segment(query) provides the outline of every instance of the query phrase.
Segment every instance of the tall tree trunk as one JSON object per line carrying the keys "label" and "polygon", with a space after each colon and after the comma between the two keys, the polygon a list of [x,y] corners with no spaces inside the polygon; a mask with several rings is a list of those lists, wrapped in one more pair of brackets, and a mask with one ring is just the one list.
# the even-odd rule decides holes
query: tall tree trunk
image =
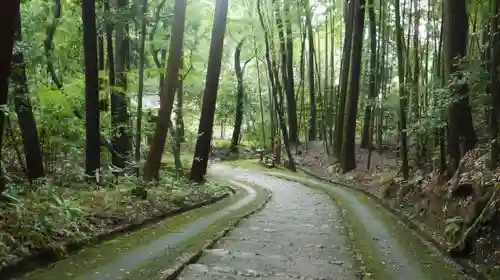
{"label": "tall tree trunk", "polygon": [[[299,67],[300,85],[299,84],[300,94],[300,104],[299,123],[298,128],[299,134],[302,129],[302,124],[306,125],[305,124],[306,120],[305,119],[305,111],[304,113],[305,107],[305,45],[307,37],[307,32],[305,28],[302,28],[303,25],[302,22],[299,22],[301,29],[301,51]],[[304,138],[307,142],[308,137],[307,136],[308,131],[304,128],[305,134]],[[301,20],[301,16],[299,19]]]}
{"label": "tall tree trunk", "polygon": [[346,105],[348,83],[349,81],[349,76],[351,61],[352,35],[353,31],[354,5],[354,0],[351,0],[348,5],[347,11],[348,11],[345,15],[345,33],[341,65],[340,82],[339,100],[338,102],[337,117],[335,125],[334,138],[334,153],[336,157],[340,159],[341,155],[342,148],[343,134],[343,129]]}
{"label": "tall tree trunk", "polygon": [[[0,38],[2,38],[2,44],[0,44],[0,106],[4,109],[7,105],[9,86],[9,79],[11,72],[12,57],[14,41],[14,35],[16,28],[17,15],[19,14],[20,4],[20,0],[15,1],[7,1],[2,5],[2,9],[0,9],[0,16],[3,22],[0,28]],[[0,155],[0,196],[5,189],[6,184],[3,169],[1,165],[3,152]],[[0,152],[2,149],[3,135],[6,119],[6,114],[0,114]]]}
{"label": "tall tree trunk", "polygon": [[[130,125],[130,119],[128,111],[128,99],[126,95],[127,91],[127,75],[128,45],[128,24],[126,20],[119,20],[117,26],[115,33],[116,35],[116,56],[115,60],[116,80],[116,89],[111,92],[111,108],[113,136],[112,141],[114,149],[118,154],[120,156],[114,155],[112,157],[112,164],[119,168],[125,168],[126,164],[125,160],[128,158],[132,148]],[[120,12],[128,9],[128,0],[117,0],[117,7]]]}
{"label": "tall tree trunk", "polygon": [[500,4],[498,0],[492,0],[492,15],[490,37],[491,46],[490,71],[490,90],[492,106],[489,113],[490,141],[491,145],[489,165],[493,169],[497,167],[500,153],[500,147],[498,142],[499,130],[498,123],[500,111],[500,90],[498,76],[498,67],[500,63],[499,57],[500,45],[500,37],[498,33],[498,26],[499,22],[498,18],[500,10],[499,4]]}
{"label": "tall tree trunk", "polygon": [[335,2],[336,1],[332,0],[332,7],[329,12],[330,20],[330,66],[331,70],[330,79],[330,102],[329,106],[330,108],[329,121],[329,125],[328,129],[329,133],[329,144],[333,149],[333,126],[335,122],[336,106],[337,101],[336,92],[336,87],[335,82],[336,84],[335,69]]}
{"label": "tall tree trunk", "polygon": [[[444,70],[444,63],[443,48],[444,26],[444,16],[442,16],[440,21],[439,34],[439,42],[436,47],[437,53],[437,61],[435,71],[436,71],[436,75],[439,80],[438,85],[444,88],[446,80]],[[441,127],[437,129],[437,135],[439,147],[439,168],[440,174],[444,174],[447,168],[446,159],[446,149],[445,145],[446,140],[445,133],[445,127]],[[442,101],[437,97],[436,102],[438,106],[442,106]],[[442,113],[440,116],[440,121],[444,121],[445,117]],[[441,12],[444,13],[444,10]]]}
{"label": "tall tree trunk", "polygon": [[387,58],[386,52],[387,48],[387,32],[388,26],[383,19],[387,13],[387,4],[380,2],[379,25],[379,35],[380,41],[379,54],[377,59],[378,71],[377,92],[380,92],[380,97],[378,101],[377,123],[376,136],[377,143],[379,148],[383,147],[382,146],[384,129],[383,130],[384,116],[384,105],[385,95],[386,89],[388,85],[388,80],[390,79],[390,75],[388,75],[388,71],[385,65]]}
{"label": "tall tree trunk", "polygon": [[[411,104],[412,114],[411,123],[418,123],[420,120],[420,88],[419,84],[420,82],[420,62],[419,35],[420,19],[419,0],[413,0],[414,5],[413,9],[414,9],[415,16],[413,32],[413,54],[414,56],[413,61],[414,65],[413,70],[413,92]],[[417,133],[415,141],[416,159],[417,165],[421,165],[422,162],[420,150],[421,151],[422,136],[421,133]]]}
{"label": "tall tree trunk", "polygon": [[61,80],[57,76],[52,59],[52,43],[61,15],[61,0],[54,0],[54,15],[53,19],[51,23],[47,28],[46,33],[46,37],[44,41],[44,51],[47,62],[46,61],[47,66],[47,70],[51,78],[54,83],[59,89],[63,87]]}
{"label": "tall tree trunk", "polygon": [[258,53],[256,37],[254,35],[254,55],[256,58],[255,60],[257,72],[257,78],[258,88],[259,98],[260,110],[262,138],[262,144],[265,149],[266,146],[266,131],[265,127],[264,108],[262,94],[261,80],[259,63],[259,59],[257,59],[258,55]]}
{"label": "tall tree trunk", "polygon": [[136,173],[139,178],[139,164],[141,160],[141,149],[142,127],[142,112],[143,102],[144,80],[145,56],[145,48],[147,20],[148,2],[147,0],[142,1],[142,8],[140,14],[141,30],[139,52],[139,70],[138,85],[137,108],[136,133],[135,142],[135,160],[137,167]]}
{"label": "tall tree trunk", "polygon": [[[179,149],[180,147],[180,143],[184,143],[185,141],[185,129],[183,113],[184,93],[184,80],[187,74],[180,75],[179,77],[177,93],[176,98],[177,96],[176,105],[176,119],[175,117],[176,125],[176,132],[178,139]],[[182,55],[180,69],[182,72],[184,68],[184,56]]]}
{"label": "tall tree trunk", "polygon": [[376,20],[373,0],[368,0],[368,12],[369,20],[370,42],[370,54],[369,87],[368,98],[369,102],[365,107],[364,121],[360,147],[365,149],[372,145],[370,131],[370,127],[373,110],[375,102],[376,94],[376,83],[377,61],[377,41],[376,24]]}
{"label": "tall tree trunk", "polygon": [[293,56],[293,39],[292,26],[290,18],[290,5],[289,0],[284,0],[284,14],[286,34],[286,78],[287,76],[285,87],[286,93],[288,120],[290,143],[297,144],[299,141],[298,128],[297,111],[297,107],[295,98],[294,77],[294,69],[293,65],[294,61]]}
{"label": "tall tree trunk", "polygon": [[208,164],[208,160],[212,135],[215,110],[221,67],[224,40],[226,28],[228,8],[228,0],[217,0],[215,10],[208,64],[203,102],[198,131],[199,136],[196,143],[195,152],[191,170],[190,179],[196,182],[202,182],[206,173]]}
{"label": "tall tree trunk", "polygon": [[243,72],[241,68],[241,63],[240,59],[241,51],[245,38],[241,39],[236,48],[234,59],[234,63],[237,82],[236,103],[236,108],[235,121],[231,143],[230,149],[233,153],[238,151],[239,138],[241,133],[241,129],[243,118],[244,108],[243,110],[244,102],[244,97],[243,76]]}
{"label": "tall tree trunk", "polygon": [[100,140],[99,107],[99,92],[98,69],[97,36],[95,6],[94,0],[82,1],[82,12],[84,52],[85,78],[85,94],[86,116],[86,174],[89,176],[95,176],[100,166]]}
{"label": "tall tree trunk", "polygon": [[310,105],[310,112],[309,125],[308,140],[312,141],[316,140],[317,134],[316,130],[317,122],[316,117],[316,106],[315,81],[314,76],[315,72],[314,59],[314,34],[312,26],[312,13],[311,8],[309,5],[309,1],[305,1],[306,17],[306,25],[308,36],[308,69],[309,83]]}
{"label": "tall tree trunk", "polygon": [[[452,86],[452,95],[459,100],[455,102],[449,107],[448,134],[448,153],[450,160],[449,171],[452,175],[458,167],[462,154],[473,148],[477,140],[472,120],[471,109],[469,103],[468,85],[464,83]],[[467,1],[463,0],[444,0],[444,54],[447,79],[455,78],[460,80],[463,76],[459,62],[467,55],[468,28]]]}
{"label": "tall tree trunk", "polygon": [[[109,100],[105,86],[105,80],[101,77],[101,73],[105,71],[105,65],[106,59],[104,43],[104,36],[105,30],[99,27],[97,37],[98,47],[98,55],[99,83],[100,99],[100,103],[99,110],[105,112],[109,110]],[[98,2],[98,9],[102,8],[101,7]],[[99,22],[96,24],[99,26]]]}
{"label": "tall tree trunk", "polygon": [[108,93],[113,91],[116,83],[115,78],[115,62],[114,58],[113,39],[113,27],[110,19],[111,15],[109,3],[109,0],[104,0],[104,11],[106,15],[105,25],[106,39],[107,64],[108,68]]}
{"label": "tall tree trunk", "polygon": [[344,172],[347,172],[356,168],[355,151],[355,142],[357,109],[358,105],[362,56],[363,35],[365,12],[365,0],[354,0],[354,24],[352,42],[353,46],[352,53],[352,64],[349,91],[346,102],[346,107],[342,145],[341,160],[341,166]]}
{"label": "tall tree trunk", "polygon": [[400,154],[402,161],[402,171],[404,179],[407,180],[409,176],[407,143],[406,120],[407,116],[406,114],[407,100],[404,83],[405,83],[405,72],[403,50],[403,32],[401,24],[400,13],[400,6],[399,0],[395,0],[396,33],[396,39],[397,47],[399,86],[399,96],[400,102],[399,115],[400,121],[399,126],[400,142]]}
{"label": "tall tree trunk", "polygon": [[[18,49],[13,55],[13,71],[11,75],[11,79],[14,86],[13,94],[14,98],[15,110],[18,118],[26,160],[26,167],[29,179],[34,179],[42,177],[45,175],[42,158],[42,153],[37,128],[29,93],[25,62],[23,53]],[[16,41],[20,43],[22,39],[21,28],[21,19],[19,13],[17,21]]]}
{"label": "tall tree trunk", "polygon": [[166,81],[163,86],[161,102],[153,138],[144,169],[144,180],[149,181],[158,175],[170,123],[170,119],[178,81],[179,70],[182,57],[182,51],[183,47],[186,9],[187,5],[186,0],[176,0],[175,2],[173,23],[171,29],[171,37],[168,56]]}

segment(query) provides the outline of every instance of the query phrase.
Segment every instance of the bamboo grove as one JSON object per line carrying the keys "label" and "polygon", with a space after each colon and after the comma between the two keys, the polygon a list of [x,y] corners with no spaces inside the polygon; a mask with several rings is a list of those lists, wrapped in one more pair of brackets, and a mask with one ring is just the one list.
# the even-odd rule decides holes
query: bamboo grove
{"label": "bamboo grove", "polygon": [[[498,1],[449,1],[417,0],[393,1],[354,0],[318,2],[298,1],[294,4],[298,16],[291,15],[287,3],[258,1],[258,9],[266,47],[266,58],[271,90],[277,98],[273,105],[277,107],[277,120],[276,135],[280,129],[286,146],[320,139],[324,143],[326,152],[338,160],[344,173],[356,169],[356,145],[369,150],[369,156],[373,148],[383,149],[387,145],[396,143],[401,163],[401,175],[408,180],[411,171],[421,167],[426,170],[437,169],[452,176],[459,166],[461,157],[479,143],[491,144],[490,167],[496,169],[498,162],[498,121],[497,27]],[[285,117],[288,121],[288,129],[281,123]],[[287,110],[282,110],[284,98]],[[294,18],[297,24],[289,23]]]}

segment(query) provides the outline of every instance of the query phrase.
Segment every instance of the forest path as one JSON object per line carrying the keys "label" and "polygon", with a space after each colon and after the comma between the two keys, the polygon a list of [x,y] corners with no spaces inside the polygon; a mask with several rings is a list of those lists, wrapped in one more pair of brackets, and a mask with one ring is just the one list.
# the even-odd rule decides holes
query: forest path
{"label": "forest path", "polygon": [[267,173],[233,167],[221,164],[213,164],[211,171],[226,178],[267,187],[271,189],[273,197],[263,210],[241,222],[238,227],[216,243],[214,247],[205,251],[197,262],[186,267],[179,277],[178,280],[203,279],[360,279],[388,279],[429,280],[468,279],[457,267],[390,215],[362,194],[334,185],[318,187],[320,183],[294,175],[282,177],[280,173]]}
{"label": "forest path", "polygon": [[239,226],[218,242],[213,248],[206,250],[197,263],[188,266],[177,279],[326,279],[358,279],[354,266],[355,259],[342,218],[341,211],[323,192],[260,173],[215,163],[211,168],[211,173],[248,183],[270,188],[273,193],[272,198],[261,211],[242,221]]}
{"label": "forest path", "polygon": [[236,182],[228,182],[235,190],[235,194],[230,196],[215,203],[176,215],[145,228],[127,233],[113,240],[87,247],[47,268],[34,271],[22,277],[21,280],[51,280],[55,279],[68,280],[163,280],[168,276],[174,273],[176,269],[201,250],[205,246],[220,237],[227,230],[243,217],[261,208],[268,199],[270,195],[269,191],[263,188],[253,187]]}

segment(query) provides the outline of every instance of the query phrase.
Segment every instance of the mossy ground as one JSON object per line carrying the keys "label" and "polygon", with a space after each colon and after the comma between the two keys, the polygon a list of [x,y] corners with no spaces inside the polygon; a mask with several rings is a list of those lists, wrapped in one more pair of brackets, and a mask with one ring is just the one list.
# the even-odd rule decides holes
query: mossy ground
{"label": "mossy ground", "polygon": [[[80,279],[90,271],[94,271],[101,266],[118,258],[125,252],[129,250],[151,242],[160,237],[176,232],[182,231],[183,227],[189,223],[199,220],[205,216],[216,212],[226,208],[244,198],[247,194],[245,190],[238,188],[236,194],[228,198],[211,205],[200,208],[172,217],[150,227],[134,232],[125,235],[119,238],[94,246],[86,248],[74,255],[57,263],[50,268],[32,273],[21,279],[26,280]],[[127,273],[127,279],[153,279],[166,267],[184,254],[198,250],[211,238],[217,235],[220,229],[237,219],[245,213],[252,210],[268,196],[268,192],[262,188],[258,188],[257,197],[247,205],[225,216],[206,228],[200,235],[197,235],[193,238],[187,239],[169,250],[162,256],[154,259],[148,262],[147,266],[138,270]]]}

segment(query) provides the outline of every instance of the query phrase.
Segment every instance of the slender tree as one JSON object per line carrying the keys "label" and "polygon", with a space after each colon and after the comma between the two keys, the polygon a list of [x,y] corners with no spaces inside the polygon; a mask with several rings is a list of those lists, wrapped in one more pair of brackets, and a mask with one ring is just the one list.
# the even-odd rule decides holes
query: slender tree
{"label": "slender tree", "polygon": [[297,111],[297,107],[295,95],[294,76],[294,44],[293,39],[294,37],[292,27],[290,9],[290,0],[284,0],[284,16],[286,35],[286,74],[287,78],[285,87],[286,87],[287,108],[288,118],[289,132],[290,142],[295,144],[299,142],[298,128]]}
{"label": "slender tree", "polygon": [[399,85],[399,97],[400,101],[399,116],[400,121],[399,125],[400,143],[400,154],[402,161],[402,170],[403,176],[405,180],[409,178],[408,157],[407,139],[406,124],[406,109],[407,99],[404,86],[405,80],[405,72],[403,52],[403,32],[401,23],[400,12],[400,5],[399,0],[395,0],[395,7],[396,29],[396,36],[398,69]]}
{"label": "slender tree", "polygon": [[237,82],[236,103],[236,108],[235,121],[231,143],[230,150],[233,152],[237,152],[239,143],[243,118],[244,108],[243,110],[244,102],[243,72],[240,59],[242,47],[245,40],[245,37],[239,41],[236,47],[234,59],[234,64]]}
{"label": "slender tree", "polygon": [[367,6],[368,10],[369,22],[370,44],[369,88],[368,95],[368,99],[369,101],[365,108],[363,127],[362,135],[360,144],[361,148],[367,148],[372,144],[370,141],[371,138],[370,133],[370,126],[371,120],[373,113],[373,106],[375,102],[376,92],[376,85],[377,63],[377,43],[376,18],[374,5],[373,0],[368,0]]}
{"label": "slender tree", "polygon": [[337,107],[337,116],[335,124],[334,139],[334,155],[340,159],[342,150],[343,132],[344,117],[345,113],[349,76],[351,61],[352,36],[354,12],[354,0],[351,0],[348,4],[346,0],[347,11],[344,15],[345,27],[345,33],[341,65],[338,106]]}
{"label": "slender tree", "polygon": [[309,1],[305,1],[306,17],[306,22],[308,41],[308,65],[309,87],[310,111],[308,139],[312,141],[316,140],[317,135],[316,128],[316,112],[317,114],[316,105],[315,80],[314,76],[315,72],[314,61],[314,34],[312,24],[312,11],[309,5]]}
{"label": "slender tree", "polygon": [[145,48],[147,20],[148,2],[147,0],[142,1],[142,8],[140,13],[141,27],[141,34],[139,52],[140,57],[139,62],[138,92],[137,101],[137,119],[136,126],[135,149],[135,160],[137,167],[137,176],[139,176],[139,165],[141,158],[141,149],[142,127],[142,112],[144,84],[145,53]]}
{"label": "slender tree", "polygon": [[490,36],[490,41],[492,45],[490,57],[490,65],[489,69],[490,73],[490,84],[489,86],[491,98],[491,107],[489,111],[489,119],[490,141],[491,145],[489,166],[493,169],[497,167],[500,154],[500,147],[498,141],[499,131],[498,122],[500,114],[500,91],[498,73],[498,67],[500,63],[500,38],[498,26],[499,22],[500,4],[498,0],[493,0],[491,9],[492,13]]}
{"label": "slender tree", "polygon": [[[132,134],[130,130],[130,119],[128,111],[128,99],[126,95],[127,87],[127,77],[126,72],[129,67],[127,67],[129,59],[128,30],[128,19],[124,18],[119,19],[115,32],[115,45],[116,49],[115,54],[116,88],[111,91],[111,108],[113,136],[112,141],[113,147],[117,154],[113,154],[112,159],[113,165],[119,168],[125,168],[126,164],[126,160],[130,155],[132,148],[132,142],[131,140]],[[128,9],[128,0],[116,0],[118,11],[123,12]]]}
{"label": "slender tree", "polygon": [[363,37],[365,10],[365,0],[354,0],[354,24],[352,41],[353,45],[352,54],[352,66],[350,76],[351,76],[349,88],[349,93],[346,102],[346,106],[341,156],[341,165],[344,173],[356,168],[355,151],[356,121],[359,96],[360,78],[361,70]]}
{"label": "slender tree", "polygon": [[[11,77],[14,88],[13,92],[15,109],[18,118],[26,161],[26,167],[29,179],[36,179],[45,175],[44,167],[42,161],[42,154],[35,117],[34,116],[30,98],[26,70],[26,66],[23,51],[18,47],[13,55],[13,71]],[[16,36],[16,42],[21,42],[22,38],[21,29],[21,18],[19,13],[17,21]]]}
{"label": "slender tree", "polygon": [[97,34],[96,23],[95,4],[94,0],[82,1],[82,12],[84,51],[85,79],[86,133],[86,174],[93,177],[100,167],[100,136],[99,113],[99,90],[98,71]]}
{"label": "slender tree", "polygon": [[[452,96],[456,99],[449,108],[448,131],[448,153],[450,160],[449,171],[452,175],[458,167],[462,155],[475,146],[477,140],[472,120],[471,109],[469,103],[469,94],[468,85],[462,82],[458,83],[454,82],[451,86]],[[461,60],[467,56],[468,29],[467,0],[444,0],[444,54],[446,74],[449,79],[454,79],[461,80],[463,75],[461,69]]]}
{"label": "slender tree", "polygon": [[168,56],[166,81],[163,85],[163,89],[161,93],[162,97],[154,134],[144,169],[144,180],[149,181],[158,175],[169,126],[170,126],[170,119],[173,107],[178,80],[179,70],[181,62],[184,38],[184,34],[186,10],[187,5],[186,0],[176,0],[174,8],[174,18],[171,30],[171,37]]}
{"label": "slender tree", "polygon": [[203,96],[203,102],[198,131],[198,138],[196,142],[195,152],[191,170],[190,179],[196,182],[202,182],[207,169],[211,142],[214,118],[221,67],[224,40],[226,28],[228,8],[228,0],[217,0],[216,2],[211,41],[206,79],[205,90]]}
{"label": "slender tree", "polygon": [[[16,28],[17,15],[19,14],[20,5],[20,1],[13,0],[11,1],[7,1],[2,5],[2,9],[0,9],[0,17],[2,18],[3,22],[0,28],[0,37],[4,41],[0,45],[0,106],[5,113],[8,97],[9,83],[9,79],[11,71],[11,67],[14,39],[14,35]],[[0,140],[0,152],[2,149],[3,135],[6,119],[6,114],[0,114]],[[2,166],[1,166],[3,151],[0,155],[0,195],[5,189],[5,179]]]}

